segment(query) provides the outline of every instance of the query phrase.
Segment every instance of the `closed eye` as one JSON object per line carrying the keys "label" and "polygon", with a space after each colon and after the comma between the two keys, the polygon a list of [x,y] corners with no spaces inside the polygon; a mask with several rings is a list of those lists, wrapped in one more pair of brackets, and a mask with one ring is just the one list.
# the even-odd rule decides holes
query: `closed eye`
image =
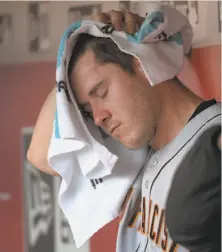
{"label": "closed eye", "polygon": [[108,89],[105,89],[107,90],[103,93],[104,94],[98,97],[102,98],[105,98],[108,93]]}

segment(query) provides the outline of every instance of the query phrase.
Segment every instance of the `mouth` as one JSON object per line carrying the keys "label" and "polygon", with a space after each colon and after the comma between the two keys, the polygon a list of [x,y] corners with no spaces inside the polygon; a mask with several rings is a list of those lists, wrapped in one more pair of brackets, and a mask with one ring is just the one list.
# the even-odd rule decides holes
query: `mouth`
{"label": "mouth", "polygon": [[118,126],[113,127],[111,131],[110,132],[111,135],[114,136],[115,136],[115,135],[117,128],[121,125],[116,125]]}

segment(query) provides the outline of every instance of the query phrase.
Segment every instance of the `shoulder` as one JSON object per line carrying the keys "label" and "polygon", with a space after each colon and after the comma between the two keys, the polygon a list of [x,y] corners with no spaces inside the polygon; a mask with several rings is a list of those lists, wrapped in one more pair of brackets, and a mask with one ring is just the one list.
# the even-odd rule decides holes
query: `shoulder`
{"label": "shoulder", "polygon": [[[215,216],[220,216],[221,183],[221,152],[217,145],[217,140],[221,132],[221,125],[219,124],[211,127],[201,133],[192,147],[181,162],[175,174],[169,193],[166,208],[166,221],[169,232],[174,240],[183,244],[189,235],[190,242],[194,236],[196,240],[198,237],[211,236],[212,224],[215,230],[220,227],[215,226]],[[216,218],[217,223],[221,223]]]}

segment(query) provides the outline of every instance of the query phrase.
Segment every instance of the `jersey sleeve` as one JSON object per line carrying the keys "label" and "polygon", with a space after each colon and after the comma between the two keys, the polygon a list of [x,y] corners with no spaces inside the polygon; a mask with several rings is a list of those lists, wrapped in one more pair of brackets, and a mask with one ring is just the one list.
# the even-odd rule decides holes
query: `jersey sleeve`
{"label": "jersey sleeve", "polygon": [[221,251],[221,152],[217,145],[217,141],[221,131],[221,125],[218,125],[206,130],[198,139],[196,143],[190,151],[185,157],[176,171],[168,197],[166,208],[166,224],[170,235],[174,241],[186,247],[193,252],[201,251],[202,252],[211,252]]}

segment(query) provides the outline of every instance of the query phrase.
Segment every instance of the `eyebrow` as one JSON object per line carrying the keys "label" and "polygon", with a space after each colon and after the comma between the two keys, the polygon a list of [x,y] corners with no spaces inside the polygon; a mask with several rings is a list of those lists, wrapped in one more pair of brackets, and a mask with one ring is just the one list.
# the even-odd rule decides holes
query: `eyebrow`
{"label": "eyebrow", "polygon": [[[103,80],[98,83],[89,91],[88,96],[91,96],[96,93],[97,90],[104,84],[104,80]],[[88,105],[88,103],[79,103],[79,105],[83,110],[84,108],[84,107]]]}
{"label": "eyebrow", "polygon": [[100,86],[104,84],[104,81],[103,80],[101,81],[95,85],[92,89],[88,94],[90,96],[92,96],[95,92],[96,94],[96,92],[99,88]]}

